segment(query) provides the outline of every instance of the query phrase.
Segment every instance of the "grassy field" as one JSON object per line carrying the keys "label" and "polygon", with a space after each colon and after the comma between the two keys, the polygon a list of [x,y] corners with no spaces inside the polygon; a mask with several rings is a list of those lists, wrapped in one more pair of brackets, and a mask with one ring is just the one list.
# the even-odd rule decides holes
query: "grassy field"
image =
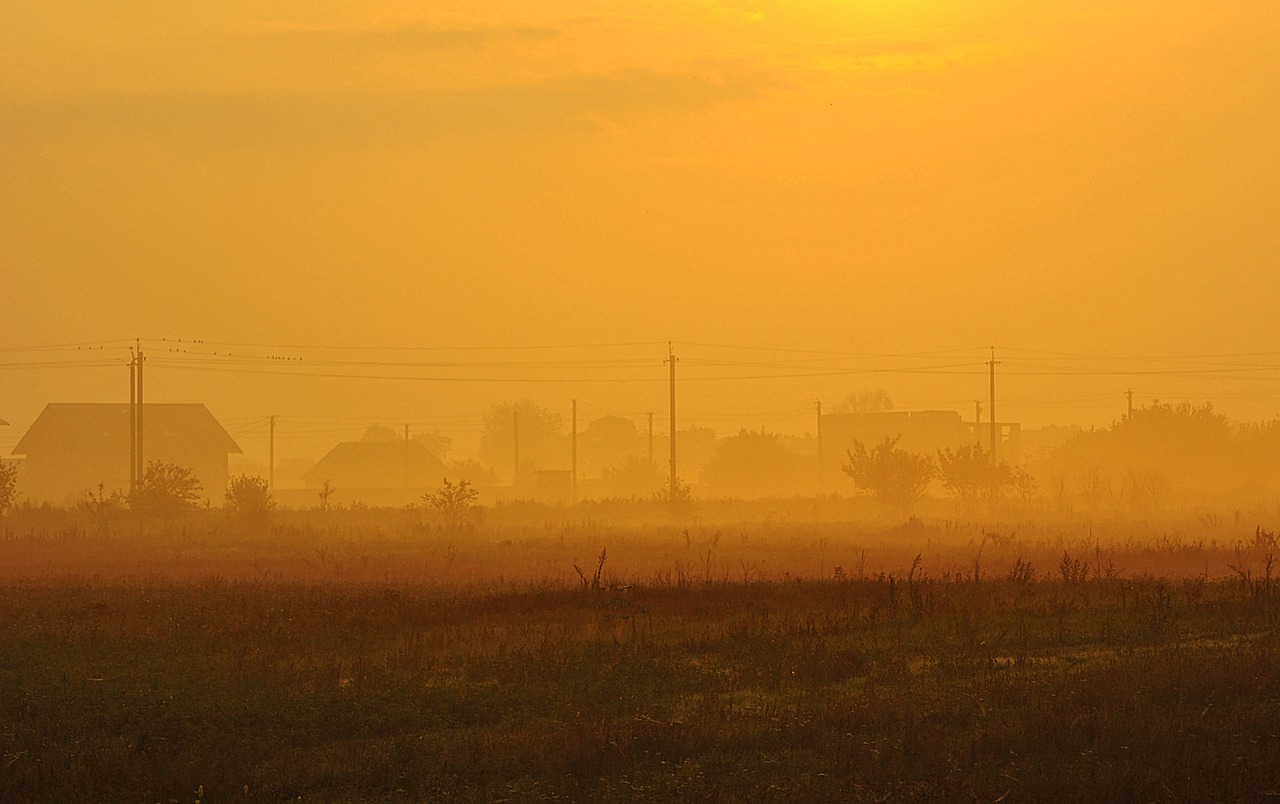
{"label": "grassy field", "polygon": [[795,520],[607,526],[590,522],[490,523],[473,532],[444,532],[399,520],[396,511],[321,520],[282,514],[271,528],[250,532],[209,517],[140,534],[128,526],[106,536],[53,518],[43,530],[12,516],[0,554],[0,800],[387,800],[1257,800],[1280,795],[1280,585],[1269,569],[1275,539],[1264,531],[1243,531],[1233,540],[1116,528],[1109,542],[1097,533],[913,523],[883,528]]}

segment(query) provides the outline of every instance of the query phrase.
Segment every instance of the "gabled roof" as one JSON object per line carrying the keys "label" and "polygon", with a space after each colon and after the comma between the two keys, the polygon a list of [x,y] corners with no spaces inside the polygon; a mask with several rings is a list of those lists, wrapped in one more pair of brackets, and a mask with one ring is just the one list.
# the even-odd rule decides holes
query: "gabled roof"
{"label": "gabled roof", "polygon": [[343,442],[335,447],[302,476],[304,480],[317,481],[340,478],[366,478],[370,488],[385,487],[392,488],[401,487],[406,479],[415,486],[423,482],[439,483],[447,469],[442,462],[416,441],[391,441]]}
{"label": "gabled roof", "polygon": [[[117,441],[128,444],[130,406],[126,403],[49,403],[13,449],[13,454],[27,455],[33,452],[59,450],[72,443]],[[210,452],[240,454],[242,450],[202,403],[145,403],[143,407],[144,443],[169,440],[182,442]]]}

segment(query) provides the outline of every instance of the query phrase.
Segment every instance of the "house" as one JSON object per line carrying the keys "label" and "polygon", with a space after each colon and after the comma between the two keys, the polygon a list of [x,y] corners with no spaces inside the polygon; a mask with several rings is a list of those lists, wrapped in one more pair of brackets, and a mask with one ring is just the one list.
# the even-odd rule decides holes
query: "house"
{"label": "house", "polygon": [[[26,494],[36,502],[68,503],[101,484],[107,491],[130,489],[130,405],[126,403],[52,403],[47,405],[13,450],[13,454],[24,456],[22,485]],[[164,462],[192,470],[208,499],[219,502],[228,484],[228,455],[241,453],[238,445],[202,403],[145,403],[143,407],[143,463]]]}
{"label": "house", "polygon": [[[364,441],[340,443],[302,476],[307,489],[321,489],[327,482],[346,498],[353,492],[370,492],[394,490],[415,490],[415,498],[425,489],[433,489],[440,486],[447,472],[444,463],[416,441],[395,440],[391,441]],[[382,502],[382,496],[366,494],[355,496],[366,502]]]}

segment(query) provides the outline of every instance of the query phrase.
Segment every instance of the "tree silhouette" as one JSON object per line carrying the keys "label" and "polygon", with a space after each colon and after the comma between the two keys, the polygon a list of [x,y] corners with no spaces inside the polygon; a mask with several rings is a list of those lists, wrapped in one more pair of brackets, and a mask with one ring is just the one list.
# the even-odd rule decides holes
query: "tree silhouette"
{"label": "tree silhouette", "polygon": [[980,444],[967,444],[954,449],[938,449],[939,477],[944,487],[950,491],[964,510],[971,510],[978,499],[984,495],[991,497],[998,494],[999,488],[1012,480],[1011,468],[1006,464],[993,462],[990,452],[984,451]]}
{"label": "tree silhouette", "polygon": [[514,418],[518,415],[521,470],[530,466],[535,468],[549,463],[568,464],[569,450],[562,432],[562,417],[528,399],[496,404],[485,416],[479,451],[480,457],[486,464],[500,471],[514,466]]}
{"label": "tree silhouette", "polygon": [[16,498],[16,487],[17,469],[13,464],[0,461],[0,515],[6,513],[13,504]]}
{"label": "tree silhouette", "polygon": [[415,432],[411,435],[411,440],[420,444],[431,454],[442,461],[446,459],[453,443],[453,439],[438,430]]}
{"label": "tree silhouette", "polygon": [[464,479],[455,484],[445,477],[440,489],[435,492],[429,492],[423,496],[423,501],[440,514],[449,530],[458,530],[470,524],[480,492],[473,488],[468,480]]}
{"label": "tree silhouette", "polygon": [[155,516],[165,522],[186,511],[192,510],[198,506],[202,487],[191,469],[173,464],[152,461],[147,466],[129,501],[132,509],[143,515]]}
{"label": "tree silhouette", "polygon": [[935,472],[934,462],[929,456],[910,453],[897,447],[898,437],[884,439],[879,445],[868,451],[861,441],[855,441],[853,449],[847,451],[848,461],[842,468],[853,480],[856,486],[877,501],[884,511],[908,515],[914,506],[923,496]]}
{"label": "tree silhouette", "polygon": [[834,414],[858,414],[881,413],[891,411],[894,406],[893,401],[883,388],[875,388],[849,393],[830,410]]}
{"label": "tree silhouette", "polygon": [[225,504],[227,509],[243,522],[250,523],[260,523],[269,520],[276,504],[271,496],[267,481],[259,476],[241,475],[233,479],[225,495]]}
{"label": "tree silhouette", "polygon": [[777,496],[798,491],[809,465],[808,461],[787,448],[779,434],[743,429],[736,435],[719,440],[714,456],[703,469],[701,480],[719,494],[751,496]]}
{"label": "tree silhouette", "polygon": [[663,488],[668,482],[668,478],[659,467],[648,462],[645,458],[630,456],[617,465],[603,469],[601,475],[602,485],[607,496],[648,496]]}
{"label": "tree silhouette", "polygon": [[645,442],[633,421],[625,418],[614,416],[605,416],[589,422],[579,436],[579,456],[582,461],[597,469],[603,470],[616,467],[629,458],[641,454]]}
{"label": "tree silhouette", "polygon": [[378,423],[374,423],[367,427],[361,438],[361,442],[393,442],[400,439],[399,433],[394,429],[388,426]]}

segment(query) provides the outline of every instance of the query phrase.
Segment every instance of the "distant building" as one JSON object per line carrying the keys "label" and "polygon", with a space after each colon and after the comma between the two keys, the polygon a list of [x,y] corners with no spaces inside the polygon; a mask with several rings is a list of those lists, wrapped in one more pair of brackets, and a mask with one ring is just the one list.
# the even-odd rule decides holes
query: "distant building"
{"label": "distant building", "polygon": [[[48,404],[14,449],[12,454],[24,456],[22,486],[28,497],[37,502],[68,503],[101,484],[107,491],[130,490],[130,405],[109,403],[52,403]],[[228,455],[242,450],[203,404],[146,403],[143,407],[143,459],[146,464],[156,461],[177,465],[191,470],[199,481],[207,499],[220,501],[228,484]]]}
{"label": "distant building", "polygon": [[[858,440],[870,449],[887,438],[899,438],[898,447],[912,453],[935,455],[938,449],[954,449],[964,444],[981,443],[984,450],[989,450],[991,428],[987,422],[977,426],[964,420],[956,411],[890,411],[871,413],[830,414],[822,416],[823,438],[842,462],[846,451]],[[997,459],[1011,463],[1017,463],[1021,461],[1020,424],[998,422]]]}
{"label": "distant building", "polygon": [[441,485],[448,471],[442,461],[427,450],[416,440],[346,442],[339,444],[303,475],[304,485],[310,489],[321,489],[327,481],[345,496],[356,491],[435,489]]}

